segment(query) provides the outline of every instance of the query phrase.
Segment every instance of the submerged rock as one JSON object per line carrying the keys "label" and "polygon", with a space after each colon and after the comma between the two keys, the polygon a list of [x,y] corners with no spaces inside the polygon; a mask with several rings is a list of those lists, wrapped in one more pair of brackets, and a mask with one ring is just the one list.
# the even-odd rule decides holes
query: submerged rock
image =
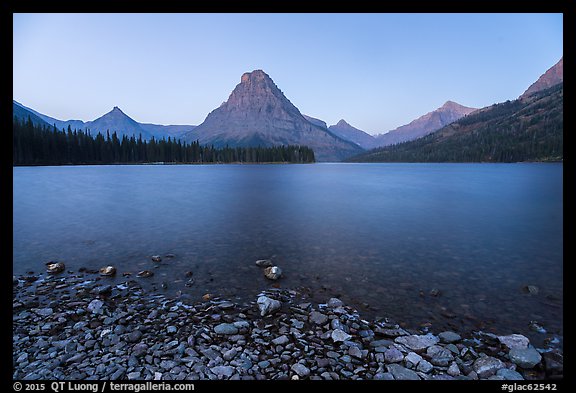
{"label": "submerged rock", "polygon": [[261,267],[272,267],[273,265],[272,261],[269,259],[264,259],[262,260],[258,260],[254,263],[258,266]]}
{"label": "submerged rock", "polygon": [[527,285],[523,287],[523,291],[531,295],[538,295],[539,293],[539,289],[537,286],[533,285]]}
{"label": "submerged rock", "polygon": [[143,270],[145,271],[140,271],[137,275],[137,277],[146,278],[150,277],[154,275],[154,273],[148,270]]}
{"label": "submerged rock", "polygon": [[161,256],[159,255],[154,255],[150,257],[153,262],[161,262],[162,260]]}

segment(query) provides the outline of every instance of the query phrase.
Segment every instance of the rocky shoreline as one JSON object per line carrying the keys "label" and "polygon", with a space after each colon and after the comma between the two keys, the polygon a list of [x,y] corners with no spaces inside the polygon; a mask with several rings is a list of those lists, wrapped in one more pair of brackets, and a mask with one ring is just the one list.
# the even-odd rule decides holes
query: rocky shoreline
{"label": "rocky shoreline", "polygon": [[321,304],[310,302],[304,291],[270,288],[264,290],[250,302],[241,304],[207,293],[200,302],[188,304],[155,292],[145,292],[136,279],[127,278],[122,284],[111,285],[97,271],[63,272],[55,274],[23,275],[13,279],[13,379],[20,380],[104,380],[287,380],[301,379],[324,380],[555,380],[563,378],[563,352],[557,348],[534,348],[526,337],[516,334],[503,336],[482,332],[431,332],[401,327],[386,318],[372,321],[363,320],[357,311],[334,297]]}

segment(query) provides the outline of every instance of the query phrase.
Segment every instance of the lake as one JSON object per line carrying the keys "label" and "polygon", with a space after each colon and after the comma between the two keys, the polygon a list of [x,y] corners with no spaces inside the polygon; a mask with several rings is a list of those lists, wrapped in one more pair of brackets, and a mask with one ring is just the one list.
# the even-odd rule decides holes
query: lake
{"label": "lake", "polygon": [[[491,331],[503,334],[522,333],[541,345],[543,338],[562,336],[563,272],[563,164],[521,163],[517,164],[323,164],[301,165],[170,165],[13,167],[13,274],[42,273],[48,260],[64,261],[68,270],[95,269],[114,264],[120,273],[109,281],[119,283],[133,278],[149,289],[195,301],[206,293],[247,301],[254,300],[260,291],[273,285],[253,262],[271,257],[285,274],[277,283],[281,288],[298,288],[320,303],[335,295],[358,309],[364,318],[385,317],[409,327],[429,326],[435,333],[446,329]],[[151,269],[156,275],[148,279],[134,277],[138,270]],[[149,259],[154,255],[175,254],[158,264]],[[528,326],[536,320],[547,332],[537,333]],[[527,293],[523,288],[529,284],[539,288],[538,294]],[[168,289],[161,289],[160,282],[166,282]],[[190,283],[186,273],[193,272]]]}

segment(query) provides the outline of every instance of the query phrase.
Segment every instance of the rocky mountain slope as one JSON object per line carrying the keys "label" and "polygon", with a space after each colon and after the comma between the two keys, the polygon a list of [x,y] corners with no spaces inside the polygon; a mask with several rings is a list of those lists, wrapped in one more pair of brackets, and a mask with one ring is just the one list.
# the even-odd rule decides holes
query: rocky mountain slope
{"label": "rocky mountain slope", "polygon": [[227,101],[208,115],[203,123],[183,136],[188,143],[197,140],[202,144],[212,144],[219,147],[227,145],[232,147],[240,146],[305,145],[313,149],[318,161],[339,161],[344,158],[357,154],[362,151],[360,147],[335,135],[318,125],[307,120],[294,105],[290,102],[267,74],[262,69],[242,74],[241,81],[232,92]]}
{"label": "rocky mountain slope", "polygon": [[427,135],[475,111],[477,108],[472,108],[461,105],[452,101],[448,101],[439,108],[422,116],[403,126],[397,128],[387,133],[375,136],[376,146],[386,146],[417,139]]}

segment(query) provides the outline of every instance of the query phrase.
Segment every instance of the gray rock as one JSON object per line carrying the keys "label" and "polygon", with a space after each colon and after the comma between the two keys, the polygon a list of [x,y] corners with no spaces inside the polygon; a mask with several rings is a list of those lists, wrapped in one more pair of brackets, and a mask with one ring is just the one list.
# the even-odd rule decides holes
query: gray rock
{"label": "gray rock", "polygon": [[247,329],[250,327],[250,323],[246,321],[236,321],[232,324],[239,329]]}
{"label": "gray rock", "polygon": [[401,328],[388,328],[376,327],[374,330],[375,333],[390,337],[408,336],[409,334],[408,332]]}
{"label": "gray rock", "polygon": [[282,335],[282,336],[276,338],[272,340],[272,343],[276,345],[283,345],[287,344],[290,340],[286,335]]}
{"label": "gray rock", "polygon": [[398,364],[390,364],[386,366],[388,371],[393,375],[395,380],[421,380],[417,373]]}
{"label": "gray rock", "polygon": [[134,345],[132,352],[133,355],[137,357],[141,357],[145,355],[146,354],[148,350],[148,346],[147,345],[143,343],[139,343],[139,344]]}
{"label": "gray rock", "polygon": [[519,373],[516,371],[505,368],[501,368],[503,369],[498,370],[496,374],[496,375],[501,377],[505,380],[524,380],[523,376]]}
{"label": "gray rock", "polygon": [[293,327],[297,329],[302,329],[304,326],[304,322],[300,321],[296,319],[290,319],[290,321]]}
{"label": "gray rock", "polygon": [[269,315],[281,308],[281,303],[277,300],[272,299],[266,296],[261,296],[257,298],[257,303],[260,311],[260,315],[263,316]]}
{"label": "gray rock", "polygon": [[101,309],[104,304],[101,300],[97,299],[93,299],[89,304],[87,308],[87,310],[95,314],[101,314],[102,312],[102,310]]}
{"label": "gray rock", "polygon": [[305,366],[304,365],[299,363],[296,363],[291,366],[291,370],[296,373],[299,377],[303,378],[309,376],[310,374],[310,369]]}
{"label": "gray rock", "polygon": [[272,261],[269,259],[265,259],[261,260],[257,260],[255,263],[257,266],[265,268],[268,267],[272,267],[273,265]]}
{"label": "gray rock", "polygon": [[430,363],[436,366],[447,367],[451,363],[454,358],[451,352],[447,349],[443,347],[436,345],[428,347],[426,353],[429,358]]}
{"label": "gray rock", "polygon": [[452,362],[449,367],[447,371],[447,374],[451,376],[455,377],[460,375],[460,370],[456,362]]}
{"label": "gray rock", "polygon": [[523,349],[528,348],[530,342],[528,338],[522,335],[518,334],[512,334],[505,336],[498,336],[498,340],[510,350],[513,349]]}
{"label": "gray rock", "polygon": [[223,353],[223,359],[229,361],[235,358],[237,354],[238,353],[236,349],[233,348]]}
{"label": "gray rock", "polygon": [[424,373],[428,373],[434,369],[433,365],[429,362],[423,359],[418,363],[417,367],[417,371],[423,372]]}
{"label": "gray rock", "polygon": [[454,332],[450,331],[444,331],[446,332],[441,332],[438,336],[441,342],[446,343],[453,343],[461,340],[461,336],[458,334]]}
{"label": "gray rock", "polygon": [[476,359],[473,365],[473,369],[477,374],[479,378],[487,378],[495,374],[500,369],[504,367],[504,364],[499,359],[489,356],[483,356]]}
{"label": "gray rock", "polygon": [[168,326],[166,329],[167,333],[170,334],[175,334],[177,331],[178,330],[176,326]]}
{"label": "gray rock", "polygon": [[17,358],[16,362],[18,363],[22,363],[27,362],[28,358],[28,354],[27,353],[23,353]]}
{"label": "gray rock", "polygon": [[141,378],[140,372],[130,372],[129,374],[128,372],[127,378],[130,380],[137,380]]}
{"label": "gray rock", "polygon": [[43,317],[49,316],[53,314],[53,309],[51,308],[44,308],[36,310],[36,313],[41,316],[45,316]]}
{"label": "gray rock", "polygon": [[324,324],[328,321],[328,317],[325,315],[321,313],[316,311],[312,311],[309,317],[310,321],[318,325],[320,325]]}
{"label": "gray rock", "polygon": [[271,365],[270,361],[264,360],[266,361],[261,361],[257,363],[259,368],[261,369],[265,369]]}
{"label": "gray rock", "polygon": [[538,351],[532,347],[526,348],[515,348],[511,349],[508,355],[511,361],[520,367],[526,369],[530,369],[536,366],[542,359],[542,357]]}
{"label": "gray rock", "polygon": [[232,324],[228,323],[222,323],[214,327],[214,332],[218,334],[227,335],[233,335],[238,333],[238,328]]}
{"label": "gray rock", "polygon": [[333,308],[340,307],[344,305],[344,304],[340,299],[336,298],[330,298],[328,302],[327,301],[327,306]]}
{"label": "gray rock", "polygon": [[412,364],[413,366],[417,366],[419,362],[423,359],[422,356],[419,355],[414,352],[409,352],[405,357],[405,361],[408,363]]}
{"label": "gray rock", "polygon": [[424,335],[413,335],[397,337],[394,341],[397,343],[401,344],[414,351],[418,352],[438,343],[439,339],[431,333]]}
{"label": "gray rock", "polygon": [[349,340],[352,336],[339,329],[332,330],[331,337],[334,342],[345,341]]}
{"label": "gray rock", "polygon": [[130,343],[134,343],[139,341],[143,335],[143,333],[139,330],[135,330],[131,332],[126,336],[126,341]]}
{"label": "gray rock", "polygon": [[394,363],[401,362],[404,358],[404,357],[401,351],[394,347],[391,348],[384,352],[385,361],[388,363]]}
{"label": "gray rock", "polygon": [[356,346],[350,346],[348,351],[349,355],[357,358],[361,359],[364,357],[362,351]]}
{"label": "gray rock", "polygon": [[383,339],[379,340],[375,340],[371,342],[370,341],[370,346],[373,347],[388,347],[394,343],[394,342],[389,340]]}
{"label": "gray rock", "polygon": [[335,318],[330,321],[330,325],[331,329],[339,329],[345,331],[347,333],[349,328],[340,321],[339,319]]}
{"label": "gray rock", "polygon": [[209,370],[220,378],[223,376],[228,378],[231,377],[234,372],[234,367],[230,366],[215,366]]}
{"label": "gray rock", "polygon": [[388,372],[384,372],[386,373],[378,372],[380,373],[376,373],[373,378],[375,380],[394,380],[394,376],[390,373]]}

